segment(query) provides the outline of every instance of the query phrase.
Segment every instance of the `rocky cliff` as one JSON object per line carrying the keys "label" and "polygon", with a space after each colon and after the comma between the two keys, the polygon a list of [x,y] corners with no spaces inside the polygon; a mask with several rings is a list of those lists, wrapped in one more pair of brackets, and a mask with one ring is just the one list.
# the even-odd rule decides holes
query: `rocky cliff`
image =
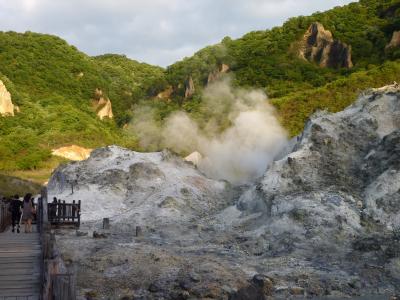
{"label": "rocky cliff", "polygon": [[[308,122],[302,135],[293,139],[286,150],[280,154],[259,180],[247,186],[234,187],[228,183],[207,179],[190,164],[168,152],[142,154],[115,147],[104,148],[94,151],[88,160],[60,167],[55,171],[49,184],[49,194],[68,199],[81,199],[83,203],[83,225],[80,233],[60,232],[63,236],[58,242],[67,261],[73,262],[78,268],[79,293],[94,291],[100,297],[137,297],[141,299],[269,299],[280,299],[329,296],[334,299],[358,296],[390,297],[400,292],[400,164],[400,87],[396,85],[367,91],[351,106],[339,113],[318,112]],[[102,217],[111,217],[111,229],[102,231],[103,239],[93,238],[93,231],[101,231]],[[73,196],[67,182],[72,180],[77,182]]]}
{"label": "rocky cliff", "polygon": [[207,84],[214,82],[219,79],[225,74],[229,72],[230,68],[227,64],[223,64],[218,68],[214,70],[215,71],[209,73],[208,77]]}
{"label": "rocky cliff", "polygon": [[386,47],[386,49],[397,48],[399,48],[400,46],[400,31],[394,31],[392,37],[391,41],[390,42]]}
{"label": "rocky cliff", "polygon": [[112,119],[113,117],[112,105],[111,100],[103,95],[103,91],[100,89],[96,89],[95,91],[95,95],[93,103],[95,109],[98,117],[102,120],[105,118],[109,118]]}
{"label": "rocky cliff", "polygon": [[194,82],[192,77],[190,76],[186,81],[184,85],[185,91],[185,98],[190,98],[194,95],[195,91],[195,87]]}
{"label": "rocky cliff", "polygon": [[11,95],[8,91],[3,82],[0,79],[0,115],[3,116],[14,116],[14,109],[15,109],[11,99]]}
{"label": "rocky cliff", "polygon": [[166,101],[170,100],[171,97],[174,91],[173,87],[172,86],[168,86],[165,90],[157,94],[156,98],[162,100],[168,100]]}
{"label": "rocky cliff", "polygon": [[331,32],[325,29],[321,23],[316,22],[311,24],[308,30],[305,34],[299,46],[299,57],[309,61],[317,63],[320,67],[339,68],[352,68],[353,66],[351,55],[351,47],[348,45],[338,40],[334,40]]}

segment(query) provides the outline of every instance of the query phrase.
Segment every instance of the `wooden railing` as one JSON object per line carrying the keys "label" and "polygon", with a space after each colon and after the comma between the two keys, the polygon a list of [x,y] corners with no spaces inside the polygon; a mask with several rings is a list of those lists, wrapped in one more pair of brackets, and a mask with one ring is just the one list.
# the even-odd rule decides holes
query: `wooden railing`
{"label": "wooden railing", "polygon": [[[79,210],[76,212],[77,208],[73,208],[74,203],[69,206],[57,203],[51,204],[47,204],[47,190],[45,187],[42,191],[42,195],[39,201],[39,210],[38,227],[40,231],[43,250],[41,269],[42,276],[41,281],[41,300],[76,300],[76,290],[75,275],[67,270],[59,252],[56,246],[56,241],[54,233],[51,230],[52,221],[64,220],[69,221],[68,216],[72,217],[77,215],[80,216],[80,201],[79,204]],[[55,208],[57,208],[55,216],[53,213]],[[80,224],[80,217],[78,217],[78,224]],[[49,210],[53,208],[53,212]]]}
{"label": "wooden railing", "polygon": [[9,211],[9,204],[7,203],[5,203],[0,200],[0,232],[3,232],[10,224],[11,219],[11,215]]}
{"label": "wooden railing", "polygon": [[57,202],[49,203],[47,204],[48,208],[48,220],[51,225],[74,225],[78,228],[80,225],[80,220],[81,202],[80,200],[76,203],[74,199],[72,203],[67,203],[64,201],[58,200]]}

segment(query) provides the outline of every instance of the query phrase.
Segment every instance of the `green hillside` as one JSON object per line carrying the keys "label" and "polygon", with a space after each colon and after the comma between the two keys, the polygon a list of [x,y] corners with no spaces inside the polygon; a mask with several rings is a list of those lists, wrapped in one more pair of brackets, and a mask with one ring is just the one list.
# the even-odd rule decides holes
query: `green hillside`
{"label": "green hillside", "polygon": [[[50,157],[50,149],[63,145],[74,144],[89,147],[95,147],[115,143],[135,148],[136,142],[133,136],[125,136],[119,127],[129,120],[129,107],[139,100],[155,79],[164,76],[161,68],[139,63],[122,56],[108,56],[91,58],[59,38],[52,36],[28,32],[23,34],[12,32],[0,32],[0,78],[5,84],[12,96],[13,103],[19,106],[21,112],[14,117],[0,117],[0,170],[35,169],[52,166],[60,161]],[[112,101],[115,120],[100,121],[97,117],[91,103],[96,88],[100,88]]]}
{"label": "green hillside", "polygon": [[[121,129],[134,118],[136,106],[145,105],[153,108],[160,123],[173,110],[184,109],[200,121],[208,119],[207,112],[202,105],[201,93],[207,84],[208,76],[223,64],[229,65],[233,85],[246,88],[256,88],[264,90],[276,107],[283,124],[292,135],[299,134],[309,116],[319,108],[337,112],[350,104],[363,89],[380,86],[400,80],[400,48],[387,49],[386,45],[390,42],[393,32],[400,29],[400,0],[363,0],[346,6],[335,8],[326,12],[319,12],[307,17],[303,16],[290,19],[281,26],[270,30],[251,32],[239,39],[224,38],[220,44],[207,47],[165,69],[131,60],[124,56],[108,54],[96,57],[91,57],[81,52],[58,37],[34,33],[0,32],[0,77],[12,95],[13,103],[19,107],[21,112],[14,117],[0,117],[0,170],[4,173],[44,181],[50,171],[63,160],[50,156],[52,148],[73,144],[92,148],[110,144],[116,144],[139,150],[136,136]],[[354,67],[350,69],[323,68],[298,56],[298,44],[312,22],[320,22],[337,39],[351,46]],[[97,87],[112,101],[114,119],[100,121],[91,103]],[[185,82],[191,77],[197,90],[193,96],[185,98]],[[156,100],[155,95],[171,86],[173,91],[170,101]]]}

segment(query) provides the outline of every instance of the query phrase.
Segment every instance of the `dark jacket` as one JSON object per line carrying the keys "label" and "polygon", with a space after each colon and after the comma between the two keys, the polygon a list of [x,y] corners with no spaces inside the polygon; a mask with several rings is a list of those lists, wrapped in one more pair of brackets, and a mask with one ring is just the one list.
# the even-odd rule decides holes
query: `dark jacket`
{"label": "dark jacket", "polygon": [[10,204],[9,208],[11,213],[14,214],[19,214],[21,211],[21,209],[23,205],[22,201],[20,201],[16,199],[12,199],[10,203]]}

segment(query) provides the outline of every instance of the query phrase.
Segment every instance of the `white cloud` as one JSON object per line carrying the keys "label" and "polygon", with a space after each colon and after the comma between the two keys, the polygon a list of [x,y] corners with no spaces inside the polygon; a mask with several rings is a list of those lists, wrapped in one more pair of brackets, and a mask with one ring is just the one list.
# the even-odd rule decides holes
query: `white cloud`
{"label": "white cloud", "polygon": [[236,38],[250,31],[270,28],[283,23],[287,18],[298,15],[305,15],[351,2],[346,0],[228,0],[83,0],[0,0],[0,30],[33,31],[58,35],[88,54],[95,55],[106,53],[115,53],[126,54],[130,57],[142,61],[165,66],[185,56],[189,56],[202,47],[217,42],[225,36]]}

